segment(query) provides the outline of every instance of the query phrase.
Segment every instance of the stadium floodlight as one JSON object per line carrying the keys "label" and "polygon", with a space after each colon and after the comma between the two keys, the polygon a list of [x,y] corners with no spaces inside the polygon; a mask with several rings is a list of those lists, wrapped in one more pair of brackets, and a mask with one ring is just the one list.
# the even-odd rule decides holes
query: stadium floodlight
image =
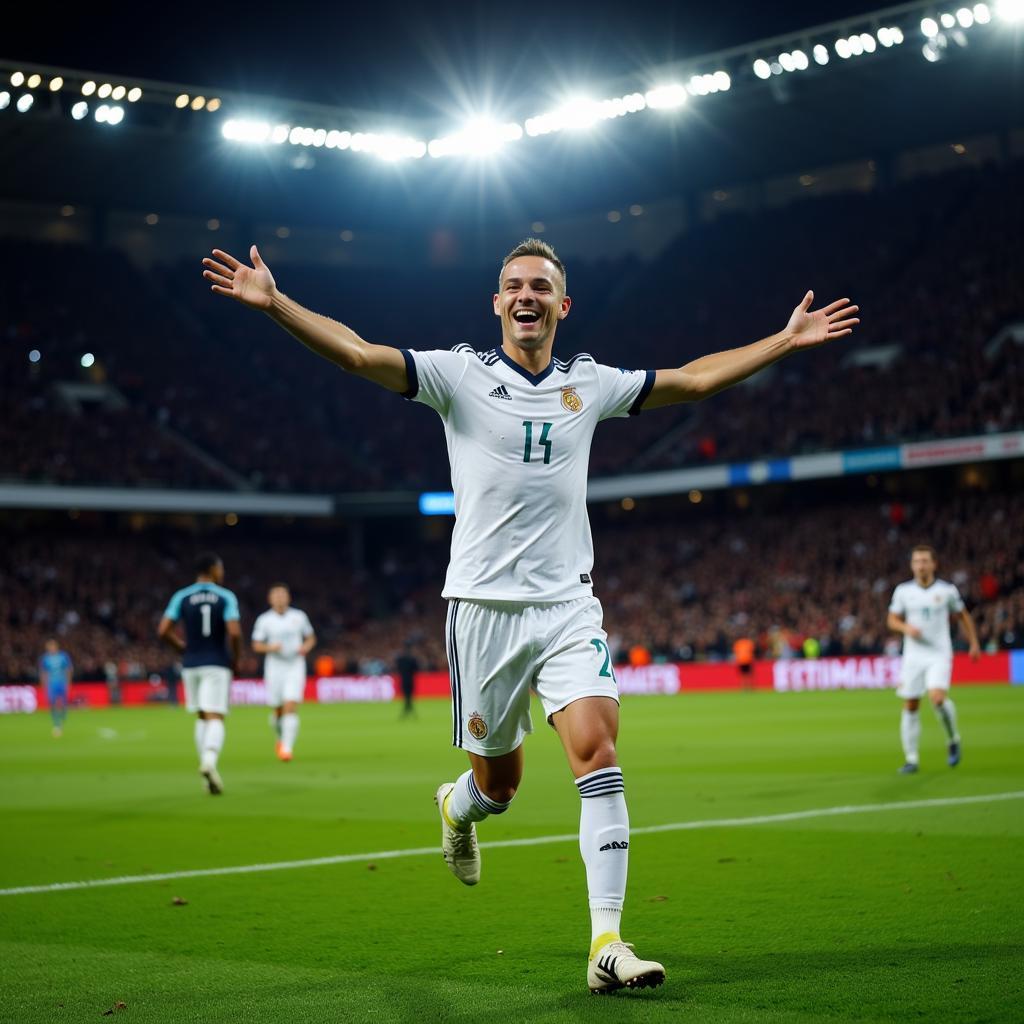
{"label": "stadium floodlight", "polygon": [[77,121],[81,120],[87,116],[89,111],[88,103],[84,101],[77,101],[71,108],[71,115],[73,119]]}
{"label": "stadium floodlight", "polygon": [[100,98],[109,98],[113,90],[111,83],[105,82],[98,87],[97,94]]}
{"label": "stadium floodlight", "polygon": [[23,93],[18,99],[16,103],[16,108],[19,113],[26,113],[32,106],[35,98],[29,93]]}
{"label": "stadium floodlight", "polygon": [[94,119],[99,123],[106,123],[109,115],[109,106],[105,104],[101,104],[94,113]]}
{"label": "stadium floodlight", "polygon": [[850,53],[854,56],[861,56],[864,52],[864,45],[862,40],[859,35],[853,35],[847,38],[847,43]]}
{"label": "stadium floodlight", "polygon": [[271,134],[271,127],[267,122],[254,120],[238,119],[227,119],[221,127],[222,136],[231,141],[253,144],[265,143]]}
{"label": "stadium floodlight", "polygon": [[647,91],[644,96],[645,105],[652,109],[672,109],[681,106],[688,101],[688,91],[683,85],[675,83],[656,87]]}
{"label": "stadium floodlight", "polygon": [[753,62],[753,70],[755,74],[759,79],[766,80],[771,77],[771,71],[769,63],[765,60],[760,58]]}
{"label": "stadium floodlight", "polygon": [[192,99],[190,106],[193,111],[198,111],[203,109],[206,104],[206,97],[199,95]]}
{"label": "stadium floodlight", "polygon": [[988,24],[991,20],[991,11],[987,3],[979,3],[974,5],[973,10],[974,19],[977,24]]}
{"label": "stadium floodlight", "polygon": [[933,38],[939,34],[939,27],[938,22],[933,18],[927,17],[921,20],[921,30],[924,35],[929,38]]}
{"label": "stadium floodlight", "polygon": [[1000,19],[1009,23],[1017,23],[1024,20],[1024,0],[999,0],[996,6],[996,12]]}
{"label": "stadium floodlight", "polygon": [[42,357],[40,350],[36,349],[32,349],[28,354],[28,358],[31,363],[39,363]]}
{"label": "stadium floodlight", "polygon": [[803,50],[797,49],[792,52],[792,58],[797,71],[801,71],[806,70],[809,66],[809,59],[807,55]]}
{"label": "stadium floodlight", "polygon": [[95,81],[89,80],[84,82],[81,88],[82,95],[87,97],[93,95],[96,91],[97,87]]}
{"label": "stadium floodlight", "polygon": [[962,28],[967,29],[971,27],[974,23],[974,19],[973,12],[967,8],[961,8],[956,11],[956,17],[957,21]]}
{"label": "stadium floodlight", "polygon": [[939,61],[941,55],[937,47],[934,42],[928,42],[922,48],[922,54],[926,60],[933,63]]}
{"label": "stadium floodlight", "polygon": [[20,71],[15,71],[10,76],[10,84],[15,87],[20,87],[25,81],[25,75]]}
{"label": "stadium floodlight", "polygon": [[875,52],[877,46],[876,41],[874,36],[868,33],[861,33],[859,37],[865,53],[871,53]]}
{"label": "stadium floodlight", "polygon": [[117,125],[124,119],[124,108],[118,105],[112,105],[109,109],[107,120],[107,123],[111,125]]}
{"label": "stadium floodlight", "polygon": [[325,129],[317,129],[313,134],[312,143],[313,147],[322,148],[326,142],[327,132]]}
{"label": "stadium floodlight", "polygon": [[63,87],[64,81],[62,77],[58,75],[51,80],[49,84],[49,90],[52,92],[57,92]]}
{"label": "stadium floodlight", "polygon": [[834,47],[836,54],[842,59],[848,59],[852,53],[851,47],[849,41],[845,38],[841,38],[836,40]]}
{"label": "stadium floodlight", "polygon": [[777,76],[783,74],[783,69],[781,64],[777,61],[773,61],[770,65],[771,74]]}
{"label": "stadium floodlight", "polygon": [[116,85],[111,92],[111,99],[118,101],[124,99],[127,91],[125,85]]}
{"label": "stadium floodlight", "polygon": [[188,94],[182,93],[177,96],[175,100],[175,107],[178,109],[184,109],[190,103],[190,98]]}
{"label": "stadium floodlight", "polygon": [[797,68],[791,52],[784,52],[779,55],[778,60],[785,71],[790,72],[794,71]]}
{"label": "stadium floodlight", "polygon": [[728,91],[731,87],[731,78],[725,70],[719,70],[713,73],[712,78],[720,91]]}
{"label": "stadium floodlight", "polygon": [[436,158],[452,155],[488,156],[497,152],[510,142],[518,141],[523,136],[523,128],[515,122],[503,123],[483,117],[470,120],[460,131],[430,141],[427,146],[427,152],[431,157]]}
{"label": "stadium floodlight", "polygon": [[4,110],[10,105],[11,95],[9,91],[5,90],[0,91],[0,110]]}
{"label": "stadium floodlight", "polygon": [[143,92],[141,88],[136,86],[132,88],[128,91],[127,98],[129,103],[134,103],[140,100]]}
{"label": "stadium floodlight", "polygon": [[953,14],[947,13],[940,14],[940,23],[943,28],[952,29],[956,24],[956,20]]}
{"label": "stadium floodlight", "polygon": [[32,73],[27,80],[27,87],[31,89],[37,88],[42,83],[42,76],[37,73]]}
{"label": "stadium floodlight", "polygon": [[585,96],[577,96],[570,99],[558,109],[556,113],[560,123],[560,127],[569,131],[584,131],[590,129],[601,118],[597,103]]}
{"label": "stadium floodlight", "polygon": [[89,352],[85,352],[81,357],[80,364],[83,368],[89,368],[93,366],[95,362],[95,355]]}
{"label": "stadium floodlight", "polygon": [[270,137],[270,142],[277,145],[285,143],[288,139],[290,131],[290,126],[286,124],[277,124],[272,129]]}
{"label": "stadium floodlight", "polygon": [[206,108],[208,112],[216,112],[222,106],[222,102],[219,98],[215,97],[207,100]]}
{"label": "stadium floodlight", "polygon": [[829,52],[827,47],[821,44],[816,44],[813,49],[813,56],[816,63],[823,66],[828,64],[829,60]]}

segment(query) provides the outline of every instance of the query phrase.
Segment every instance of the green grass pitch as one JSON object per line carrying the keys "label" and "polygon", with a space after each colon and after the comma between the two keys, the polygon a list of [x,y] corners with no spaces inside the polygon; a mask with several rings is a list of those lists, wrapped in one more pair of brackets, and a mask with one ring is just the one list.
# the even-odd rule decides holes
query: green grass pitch
{"label": "green grass pitch", "polygon": [[[121,1002],[111,1019],[127,1022],[444,1022],[735,1021],[1012,1021],[1024,1019],[1024,799],[1010,799],[634,835],[623,937],[667,965],[668,982],[659,990],[593,998],[584,984],[589,928],[583,871],[575,841],[484,850],[482,883],[467,890],[450,877],[438,853],[282,870],[0,897],[0,1022],[94,1021]],[[53,740],[45,714],[0,718],[0,888],[436,846],[439,833],[432,796],[438,784],[463,770],[463,755],[449,747],[449,707],[436,701],[420,703],[416,720],[400,720],[396,706],[306,706],[294,763],[276,762],[265,710],[241,708],[231,715],[221,767],[227,794],[206,796],[196,773],[191,721],[182,709],[146,708],[72,713],[63,739]],[[965,743],[963,765],[947,769],[939,725],[925,709],[920,775],[899,777],[898,701],[888,693],[717,694],[626,699],[620,748],[633,826],[751,817],[827,807],[955,798],[1024,791],[1024,690],[1003,686],[955,690]],[[527,742],[527,775],[510,813],[482,825],[482,842],[575,833],[579,802],[554,734],[541,726]]]}

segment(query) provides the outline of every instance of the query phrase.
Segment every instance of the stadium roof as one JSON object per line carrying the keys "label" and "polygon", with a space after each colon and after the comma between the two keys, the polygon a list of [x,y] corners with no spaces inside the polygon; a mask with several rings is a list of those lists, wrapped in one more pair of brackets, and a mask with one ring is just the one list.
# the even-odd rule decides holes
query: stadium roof
{"label": "stadium roof", "polygon": [[[773,5],[772,17],[755,6],[725,27],[720,8],[703,22],[705,37],[739,43],[748,28],[747,45],[702,55],[670,39],[658,48],[644,32],[679,23],[644,17],[645,7],[630,7],[636,30],[624,31],[617,43],[598,34],[588,65],[586,43],[558,32],[564,12],[554,17],[547,35],[531,23],[520,32],[487,31],[477,21],[449,38],[447,14],[414,45],[408,41],[409,74],[396,72],[391,63],[398,51],[388,38],[367,38],[374,22],[353,23],[339,39],[335,72],[338,82],[365,77],[365,89],[382,75],[397,79],[377,108],[382,126],[426,138],[444,123],[443,105],[468,102],[472,58],[459,63],[460,48],[476,32],[490,43],[482,53],[536,47],[538,66],[565,50],[565,68],[527,75],[515,71],[523,58],[495,58],[494,78],[507,73],[504,99],[484,80],[501,111],[527,122],[531,101],[543,110],[541,95],[506,94],[525,80],[542,82],[548,91],[581,87],[569,80],[585,66],[590,76],[583,86],[603,96],[656,84],[677,69],[681,75],[720,63],[732,68],[735,86],[728,95],[701,96],[677,112],[653,112],[597,125],[589,131],[524,138],[489,162],[429,160],[388,163],[344,154],[273,146],[248,151],[229,141],[219,131],[232,104],[237,113],[332,127],[331,116],[348,116],[355,130],[372,131],[371,93],[353,88],[345,94],[364,99],[362,111],[307,100],[302,105],[282,98],[299,93],[308,97],[320,87],[321,41],[309,43],[306,74],[282,70],[271,101],[248,90],[232,97],[218,117],[169,109],[174,88],[167,83],[166,108],[159,118],[136,117],[132,110],[123,127],[99,128],[92,120],[0,113],[0,133],[6,157],[4,197],[252,218],[258,215],[295,224],[339,219],[357,226],[386,220],[426,224],[530,219],[555,204],[563,214],[762,179],[773,174],[806,172],[822,165],[871,155],[884,162],[886,153],[986,132],[1003,132],[1022,123],[1018,34],[993,27],[967,35],[958,23],[948,33],[950,42],[937,61],[923,58],[919,27],[900,49],[844,61],[831,52],[830,66],[770,76],[766,82],[751,73],[751,57],[760,52],[774,66],[784,45],[795,50],[803,35],[794,13],[811,14],[810,5]],[[260,81],[262,93],[274,82],[274,75],[256,75],[264,47],[232,46],[223,30],[199,36],[184,14],[170,40],[191,31],[190,43],[175,50],[182,71],[204,72],[200,81]],[[169,67],[166,44],[135,50],[119,31],[120,60],[106,68],[112,80],[139,81],[131,72]],[[446,67],[446,76],[435,77],[428,103],[409,103],[409,92],[427,88],[421,74],[425,62]],[[876,14],[903,16],[908,35],[928,5],[906,4]],[[770,24],[795,31],[754,42],[753,27]],[[864,27],[855,16],[829,29],[832,36]],[[655,66],[650,55],[694,58],[691,63]],[[821,25],[823,5],[813,5],[813,13],[802,26]],[[66,40],[52,48],[71,57],[76,51]],[[933,11],[952,17],[960,10],[952,3]],[[297,68],[290,45],[281,68]],[[44,57],[45,44],[32,47],[32,54]],[[162,83],[146,81],[147,96]],[[196,86],[180,87],[194,101]],[[287,44],[300,29],[281,34]]]}

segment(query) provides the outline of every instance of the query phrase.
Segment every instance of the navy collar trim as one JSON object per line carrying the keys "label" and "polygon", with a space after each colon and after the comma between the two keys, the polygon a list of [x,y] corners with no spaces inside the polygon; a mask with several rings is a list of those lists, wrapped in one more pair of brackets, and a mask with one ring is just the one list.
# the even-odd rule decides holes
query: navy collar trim
{"label": "navy collar trim", "polygon": [[533,385],[536,386],[543,382],[554,371],[555,365],[554,360],[551,361],[545,369],[538,374],[534,375],[511,359],[505,352],[503,348],[499,346],[496,350],[498,356],[505,364],[525,378],[529,382]]}

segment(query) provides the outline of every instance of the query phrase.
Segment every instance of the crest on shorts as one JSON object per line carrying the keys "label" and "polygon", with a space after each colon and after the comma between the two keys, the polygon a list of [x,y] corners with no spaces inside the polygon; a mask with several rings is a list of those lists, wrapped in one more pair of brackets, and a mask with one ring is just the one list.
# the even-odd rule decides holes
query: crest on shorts
{"label": "crest on shorts", "polygon": [[583,406],[583,400],[578,394],[575,387],[563,387],[561,390],[561,401],[564,408],[571,412],[576,413],[582,410]]}
{"label": "crest on shorts", "polygon": [[473,737],[478,740],[484,739],[488,733],[488,727],[486,722],[479,712],[474,711],[471,715],[468,720],[467,726],[468,730]]}

